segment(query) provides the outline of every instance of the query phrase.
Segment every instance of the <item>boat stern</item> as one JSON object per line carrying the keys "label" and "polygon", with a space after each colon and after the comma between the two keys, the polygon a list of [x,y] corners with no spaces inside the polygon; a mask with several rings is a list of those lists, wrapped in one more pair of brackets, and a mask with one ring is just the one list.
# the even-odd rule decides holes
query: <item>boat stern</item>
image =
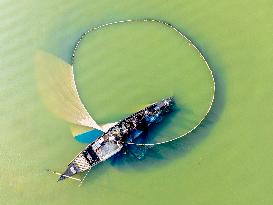
{"label": "boat stern", "polygon": [[59,177],[58,181],[61,181],[67,178],[71,178],[73,176],[77,174],[88,170],[91,169],[91,165],[89,161],[88,161],[84,155],[84,153],[80,153],[68,166],[68,167],[63,174]]}

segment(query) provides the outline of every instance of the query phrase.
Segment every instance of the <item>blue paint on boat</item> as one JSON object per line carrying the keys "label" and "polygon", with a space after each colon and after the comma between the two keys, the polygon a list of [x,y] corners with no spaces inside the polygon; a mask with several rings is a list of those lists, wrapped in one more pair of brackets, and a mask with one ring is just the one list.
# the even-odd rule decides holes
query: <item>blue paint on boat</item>
{"label": "blue paint on boat", "polygon": [[90,131],[89,131],[76,136],[75,135],[75,140],[79,142],[88,144],[94,141],[100,136],[104,133],[103,132],[99,130],[95,129]]}

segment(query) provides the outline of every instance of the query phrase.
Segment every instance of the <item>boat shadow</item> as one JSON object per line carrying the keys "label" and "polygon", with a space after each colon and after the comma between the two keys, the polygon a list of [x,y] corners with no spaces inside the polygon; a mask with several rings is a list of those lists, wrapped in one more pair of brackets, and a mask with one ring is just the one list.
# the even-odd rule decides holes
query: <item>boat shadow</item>
{"label": "boat shadow", "polygon": [[[117,169],[121,171],[126,171],[126,169],[150,169],[156,167],[164,166],[168,163],[179,158],[185,157],[188,153],[197,147],[209,134],[213,129],[221,115],[223,111],[225,104],[225,83],[224,79],[219,70],[220,66],[216,66],[213,62],[213,69],[212,69],[216,86],[215,93],[215,98],[212,106],[210,111],[207,116],[197,128],[190,133],[185,137],[168,143],[152,147],[147,150],[144,157],[140,159],[136,159],[134,156],[126,154],[127,155],[121,154],[113,157],[110,161],[111,165]],[[168,123],[172,115],[171,115],[165,119],[163,124]],[[148,138],[150,139],[156,137],[156,134]],[[208,57],[204,55],[206,59],[210,59]],[[211,65],[208,60],[206,61]],[[150,129],[156,129],[155,127]]]}

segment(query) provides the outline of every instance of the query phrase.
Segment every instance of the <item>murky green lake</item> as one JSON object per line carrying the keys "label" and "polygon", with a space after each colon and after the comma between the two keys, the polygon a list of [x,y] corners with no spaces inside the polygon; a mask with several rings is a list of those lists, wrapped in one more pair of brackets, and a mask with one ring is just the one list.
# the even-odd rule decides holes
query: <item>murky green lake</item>
{"label": "murky green lake", "polygon": [[[52,2],[24,0],[19,2],[0,1],[0,41],[1,45],[0,50],[0,124],[1,128],[0,141],[0,205],[75,204],[209,204],[268,205],[273,204],[272,189],[273,185],[273,142],[272,138],[273,102],[272,85],[273,77],[272,60],[273,46],[272,0],[264,0],[257,2],[241,1],[174,1],[152,0],[144,2],[134,1],[69,1],[60,0]],[[209,115],[200,128],[185,138],[174,143],[151,149],[143,160],[139,161],[128,156],[114,162],[108,161],[94,168],[83,185],[79,188],[76,182],[67,180],[63,183],[56,183],[57,177],[46,172],[47,168],[63,171],[72,158],[85,146],[75,141],[72,137],[69,124],[53,115],[43,103],[38,89],[33,59],[38,50],[42,50],[52,54],[71,64],[71,57],[74,45],[83,32],[93,26],[118,20],[141,18],[146,17],[160,19],[170,22],[183,31],[203,52],[214,72],[216,83],[216,91],[215,102]],[[213,94],[211,87],[213,83],[205,64],[194,50],[185,40],[169,29],[160,25],[145,23],[135,23],[104,28],[88,35],[82,42],[76,54],[74,69],[76,82],[79,93],[87,109],[99,123],[112,122],[123,118],[144,106],[167,96],[176,96],[178,111],[160,125],[152,133],[154,142],[181,135],[191,129],[202,117],[206,112]]]}

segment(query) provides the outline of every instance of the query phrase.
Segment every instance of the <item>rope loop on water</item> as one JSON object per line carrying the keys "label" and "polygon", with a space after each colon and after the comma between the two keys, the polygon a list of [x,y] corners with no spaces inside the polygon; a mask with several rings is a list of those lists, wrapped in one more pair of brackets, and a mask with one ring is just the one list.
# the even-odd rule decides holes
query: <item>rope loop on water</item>
{"label": "rope loop on water", "polygon": [[215,92],[216,88],[214,76],[212,70],[209,65],[206,59],[202,53],[200,49],[198,49],[196,45],[180,30],[177,27],[170,23],[166,21],[157,19],[145,18],[143,19],[130,19],[111,22],[99,25],[91,28],[81,35],[81,36],[76,43],[73,50],[71,59],[72,65],[73,66],[76,54],[76,52],[78,48],[80,43],[87,34],[102,28],[117,24],[122,24],[136,22],[143,22],[158,23],[164,25],[173,30],[188,42],[189,45],[192,46],[199,55],[203,61],[205,63],[213,81],[213,95],[208,108],[207,111],[203,117],[194,127],[184,134],[172,139],[160,142],[152,143],[144,143],[146,144],[135,143],[131,142],[126,144],[132,145],[143,146],[147,146],[152,147],[150,146],[160,145],[175,141],[183,138],[191,133],[202,123],[209,113],[210,112],[214,102],[215,98]]}

